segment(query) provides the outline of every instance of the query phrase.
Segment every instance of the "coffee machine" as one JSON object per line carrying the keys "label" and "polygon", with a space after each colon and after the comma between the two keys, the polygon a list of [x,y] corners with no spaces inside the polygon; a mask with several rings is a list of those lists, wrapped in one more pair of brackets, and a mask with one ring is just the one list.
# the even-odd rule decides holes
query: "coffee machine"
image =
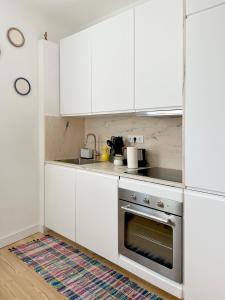
{"label": "coffee machine", "polygon": [[117,137],[113,136],[112,136],[110,140],[107,140],[107,144],[110,148],[110,161],[113,162],[114,158],[114,156],[120,154],[118,155],[123,155],[123,151],[124,145],[123,138],[120,136]]}

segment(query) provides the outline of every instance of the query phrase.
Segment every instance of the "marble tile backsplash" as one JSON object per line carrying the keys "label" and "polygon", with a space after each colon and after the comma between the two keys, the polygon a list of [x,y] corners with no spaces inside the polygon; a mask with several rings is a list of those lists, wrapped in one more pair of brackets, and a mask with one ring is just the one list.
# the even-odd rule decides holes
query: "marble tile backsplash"
{"label": "marble tile backsplash", "polygon": [[[80,153],[80,148],[84,147],[84,142],[88,133],[94,133],[97,137],[97,150],[101,151],[102,146],[106,145],[106,140],[113,136],[123,136],[126,145],[130,145],[127,140],[128,135],[144,135],[144,144],[139,144],[138,147],[147,149],[147,159],[151,166],[157,166],[167,168],[182,169],[182,118],[157,118],[129,116],[116,116],[83,118],[71,117],[67,118],[47,116],[45,120],[46,141],[45,144],[45,154],[46,160],[54,160],[66,158],[72,158],[79,157]],[[93,149],[93,140],[91,137],[87,146]],[[70,127],[65,128],[68,121]]]}
{"label": "marble tile backsplash", "polygon": [[[97,138],[98,151],[101,151],[102,146],[106,145],[106,140],[113,136],[123,136],[126,145],[130,145],[127,140],[128,135],[144,135],[144,144],[139,144],[138,148],[145,148],[147,151],[147,159],[151,166],[155,166],[167,168],[182,169],[182,118],[160,118],[140,117],[132,116],[130,117],[106,117],[86,118],[84,123],[85,127],[84,134],[91,133],[96,134]],[[90,141],[89,147],[93,147],[93,143]]]}
{"label": "marble tile backsplash", "polygon": [[54,160],[68,158],[74,158],[80,156],[80,150],[83,146],[84,134],[84,119],[80,118],[72,118],[74,117],[67,118],[48,116],[45,119],[45,160]]}

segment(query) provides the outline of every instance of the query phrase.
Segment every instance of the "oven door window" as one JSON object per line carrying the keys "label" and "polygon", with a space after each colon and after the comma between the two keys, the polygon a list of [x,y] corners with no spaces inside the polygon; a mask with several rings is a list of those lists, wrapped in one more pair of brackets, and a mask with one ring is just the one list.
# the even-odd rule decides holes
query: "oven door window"
{"label": "oven door window", "polygon": [[173,267],[173,231],[172,227],[151,220],[146,218],[135,215],[131,213],[125,213],[125,230],[124,243],[126,248],[146,258],[156,262],[170,269],[174,268]]}

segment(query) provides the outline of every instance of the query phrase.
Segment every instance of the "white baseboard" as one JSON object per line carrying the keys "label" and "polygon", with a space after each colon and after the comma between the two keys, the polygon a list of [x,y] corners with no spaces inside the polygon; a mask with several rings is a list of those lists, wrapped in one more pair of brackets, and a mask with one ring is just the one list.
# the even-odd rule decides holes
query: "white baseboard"
{"label": "white baseboard", "polygon": [[45,234],[45,226],[43,225],[39,225],[39,231],[38,232]]}
{"label": "white baseboard", "polygon": [[44,231],[43,230],[42,226],[38,225],[34,225],[20,231],[9,235],[4,237],[0,237],[0,248],[2,248],[18,241],[36,233],[40,232]]}

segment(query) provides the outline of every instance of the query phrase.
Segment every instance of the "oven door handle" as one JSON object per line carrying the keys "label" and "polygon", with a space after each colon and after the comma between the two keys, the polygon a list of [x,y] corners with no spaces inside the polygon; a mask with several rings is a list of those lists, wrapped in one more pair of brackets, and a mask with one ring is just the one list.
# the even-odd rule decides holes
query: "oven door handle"
{"label": "oven door handle", "polygon": [[165,219],[151,215],[135,210],[129,207],[131,206],[129,205],[125,206],[122,206],[121,209],[127,212],[132,213],[135,215],[143,217],[166,225],[175,226],[175,224],[172,219],[171,217],[170,217],[166,219]]}

